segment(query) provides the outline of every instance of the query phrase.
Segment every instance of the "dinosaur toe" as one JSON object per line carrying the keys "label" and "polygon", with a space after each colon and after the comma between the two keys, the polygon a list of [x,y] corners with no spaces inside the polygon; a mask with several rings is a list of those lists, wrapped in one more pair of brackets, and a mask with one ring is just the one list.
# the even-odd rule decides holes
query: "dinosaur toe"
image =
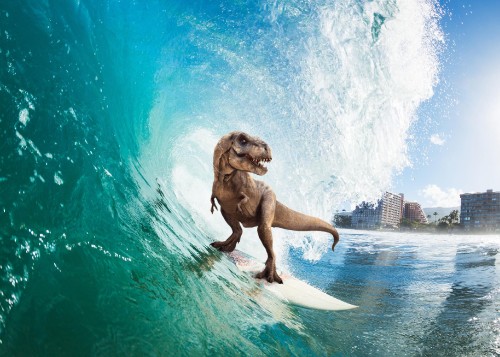
{"label": "dinosaur toe", "polygon": [[281,278],[276,272],[277,271],[272,271],[266,267],[263,271],[255,275],[256,278],[260,279],[264,279],[270,283],[276,282],[280,284],[283,284],[283,280]]}

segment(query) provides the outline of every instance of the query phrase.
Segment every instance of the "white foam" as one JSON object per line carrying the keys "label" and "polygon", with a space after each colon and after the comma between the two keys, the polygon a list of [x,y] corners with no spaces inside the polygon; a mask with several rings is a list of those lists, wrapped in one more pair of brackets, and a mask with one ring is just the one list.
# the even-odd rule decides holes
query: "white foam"
{"label": "white foam", "polygon": [[[384,190],[390,189],[393,178],[411,163],[408,156],[409,129],[415,121],[419,105],[433,95],[439,72],[438,54],[443,42],[443,34],[439,27],[439,7],[434,1],[408,0],[394,2],[341,0],[320,6],[310,2],[308,12],[290,11],[291,7],[264,6],[263,11],[268,11],[269,26],[261,31],[259,39],[251,38],[248,54],[242,46],[231,47],[234,41],[225,41],[224,35],[211,36],[210,31],[217,31],[217,27],[204,27],[203,36],[189,38],[192,44],[207,53],[207,62],[214,58],[214,63],[201,63],[197,69],[206,82],[184,81],[178,86],[193,85],[191,92],[195,96],[199,85],[209,85],[206,97],[192,97],[193,106],[166,117],[173,101],[169,67],[158,71],[158,95],[150,115],[151,139],[143,148],[141,163],[152,176],[173,183],[173,188],[181,203],[208,227],[213,225],[213,217],[209,212],[209,201],[212,179],[212,150],[219,137],[232,130],[242,130],[262,138],[273,148],[273,159],[267,175],[261,178],[273,187],[279,201],[296,210],[331,221],[334,212],[344,204],[377,199]],[[276,230],[276,247],[291,245],[302,248],[306,257],[316,260],[329,249],[331,237],[323,233],[307,234]],[[376,37],[374,29],[376,13],[385,18]],[[287,21],[301,24],[284,31],[280,24]],[[222,70],[213,64],[218,61],[228,64]],[[166,163],[159,168],[158,160]],[[257,61],[254,53],[261,53]]]}
{"label": "white foam", "polygon": [[29,113],[28,109],[24,108],[25,109],[20,110],[19,115],[19,121],[25,126],[27,125],[30,119],[29,117]]}

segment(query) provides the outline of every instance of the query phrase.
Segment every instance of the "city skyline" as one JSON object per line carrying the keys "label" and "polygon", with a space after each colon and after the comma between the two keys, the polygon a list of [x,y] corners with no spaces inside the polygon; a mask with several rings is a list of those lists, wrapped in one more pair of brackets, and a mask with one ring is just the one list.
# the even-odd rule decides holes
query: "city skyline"
{"label": "city skyline", "polygon": [[500,2],[474,3],[463,1],[441,1],[442,14],[441,27],[445,36],[445,48],[441,54],[441,68],[439,79],[432,98],[422,105],[418,114],[418,118],[410,135],[408,154],[412,164],[395,177],[390,192],[404,192],[409,200],[420,202],[423,207],[454,207],[460,205],[460,194],[485,191],[488,189],[499,190],[500,174],[500,166],[495,165],[500,151],[498,140],[500,136],[500,85],[500,35]]}
{"label": "city skyline", "polygon": [[424,208],[417,202],[406,200],[403,193],[398,194],[386,191],[376,202],[370,202],[364,201],[360,203],[351,211],[337,211],[334,217],[334,224],[343,228],[366,229],[392,229],[411,226],[415,229],[427,229],[434,224],[435,229],[458,229],[466,231],[485,232],[498,231],[500,224],[500,191],[488,190],[484,192],[466,193],[460,195],[460,206],[447,208],[451,211],[443,214],[443,208]]}

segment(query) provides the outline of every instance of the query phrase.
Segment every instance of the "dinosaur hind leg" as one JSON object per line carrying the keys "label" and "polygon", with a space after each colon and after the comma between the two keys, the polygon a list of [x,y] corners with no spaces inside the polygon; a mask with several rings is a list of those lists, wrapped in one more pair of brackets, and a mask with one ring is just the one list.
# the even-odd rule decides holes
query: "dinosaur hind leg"
{"label": "dinosaur hind leg", "polygon": [[276,271],[276,260],[273,248],[273,240],[271,228],[274,216],[276,204],[275,194],[270,191],[263,195],[261,206],[261,220],[257,230],[260,239],[267,253],[268,257],[266,261],[265,268],[264,270],[256,275],[256,278],[265,279],[270,283],[275,282],[282,284],[283,282],[281,278]]}
{"label": "dinosaur hind leg", "polygon": [[222,216],[231,228],[233,232],[230,236],[226,241],[219,241],[211,243],[211,245],[221,251],[230,252],[234,250],[237,244],[240,240],[242,233],[242,229],[239,221],[232,217],[228,215],[221,209]]}

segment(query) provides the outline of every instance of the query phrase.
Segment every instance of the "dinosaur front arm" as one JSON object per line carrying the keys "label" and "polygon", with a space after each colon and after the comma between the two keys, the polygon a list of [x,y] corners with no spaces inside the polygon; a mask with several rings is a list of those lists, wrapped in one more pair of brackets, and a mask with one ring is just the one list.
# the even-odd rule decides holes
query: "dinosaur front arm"
{"label": "dinosaur front arm", "polygon": [[[211,202],[211,212],[213,215],[214,209],[217,210],[219,210],[218,209],[216,205],[215,199],[217,198],[216,194],[217,186],[218,186],[217,181],[214,181],[212,187],[212,192],[210,200]],[[220,202],[219,203],[220,205]]]}
{"label": "dinosaur front arm", "polygon": [[215,198],[216,198],[212,193],[211,200],[210,198],[212,206],[211,207],[211,212],[213,215],[214,209],[215,207],[215,210],[219,210],[218,209],[216,205]]}

